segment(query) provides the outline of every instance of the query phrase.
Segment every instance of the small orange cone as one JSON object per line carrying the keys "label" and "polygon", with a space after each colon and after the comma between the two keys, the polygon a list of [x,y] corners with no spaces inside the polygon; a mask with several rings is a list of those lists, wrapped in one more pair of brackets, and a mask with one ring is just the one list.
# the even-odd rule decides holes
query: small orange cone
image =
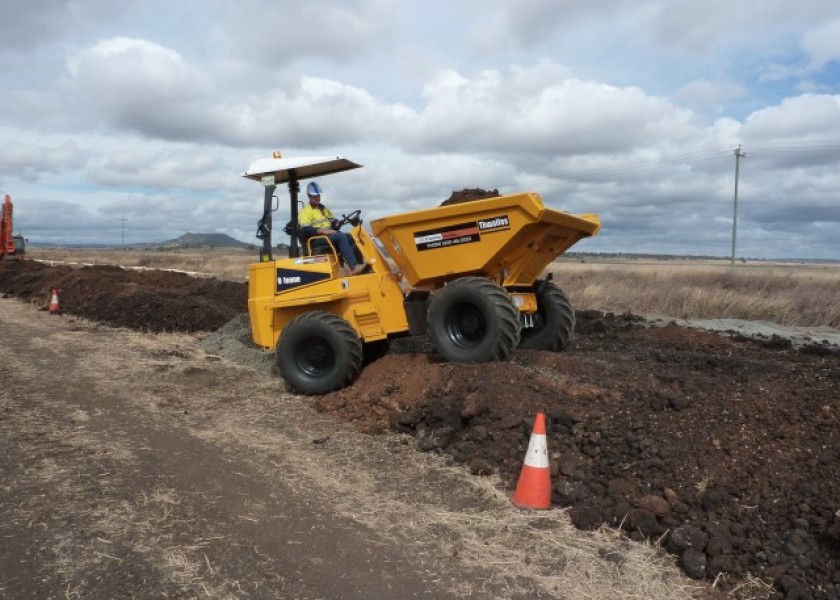
{"label": "small orange cone", "polygon": [[60,311],[58,295],[56,289],[52,289],[49,307],[49,314],[59,314]]}
{"label": "small orange cone", "polygon": [[533,429],[524,462],[512,500],[515,505],[521,508],[544,509],[550,508],[551,502],[551,483],[544,413],[538,412],[535,419]]}

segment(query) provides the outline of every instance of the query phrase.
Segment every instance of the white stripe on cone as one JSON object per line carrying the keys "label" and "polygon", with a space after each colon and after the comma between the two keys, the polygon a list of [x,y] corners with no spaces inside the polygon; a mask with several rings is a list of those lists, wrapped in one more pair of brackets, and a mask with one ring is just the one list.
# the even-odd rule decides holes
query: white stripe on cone
{"label": "white stripe on cone", "polygon": [[549,461],[547,447],[547,440],[545,434],[532,434],[530,438],[528,447],[524,461],[524,465],[536,468],[549,468]]}

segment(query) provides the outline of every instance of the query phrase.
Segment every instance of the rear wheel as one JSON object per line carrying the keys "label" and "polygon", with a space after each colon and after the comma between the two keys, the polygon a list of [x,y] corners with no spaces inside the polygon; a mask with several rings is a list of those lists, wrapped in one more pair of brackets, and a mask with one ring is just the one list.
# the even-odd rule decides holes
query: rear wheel
{"label": "rear wheel", "polygon": [[523,328],[519,347],[525,349],[560,351],[565,350],[572,338],[575,324],[575,314],[570,302],[565,294],[553,283],[549,281],[539,281],[536,287],[537,311],[534,315],[534,326],[530,328]]}
{"label": "rear wheel", "polygon": [[519,340],[521,324],[518,311],[503,288],[488,279],[479,277],[464,277],[449,284],[435,294],[431,302],[427,321],[429,337],[436,350],[450,362],[484,362],[508,359]]}
{"label": "rear wheel", "polygon": [[277,342],[276,357],[279,372],[288,385],[297,392],[309,395],[325,394],[347,386],[358,376],[362,365],[362,343],[355,331],[345,320],[331,313],[317,311],[302,314],[291,320],[283,330]]}

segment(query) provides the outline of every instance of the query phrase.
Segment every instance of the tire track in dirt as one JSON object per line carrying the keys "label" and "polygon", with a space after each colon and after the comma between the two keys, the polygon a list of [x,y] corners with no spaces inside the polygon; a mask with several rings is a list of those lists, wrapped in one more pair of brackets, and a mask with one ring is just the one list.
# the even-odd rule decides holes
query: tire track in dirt
{"label": "tire track in dirt", "polygon": [[[350,527],[349,543],[358,560],[379,555],[373,574],[364,564],[356,572],[381,588],[382,597],[397,597],[377,568],[411,575],[421,582],[413,592],[435,585],[435,596],[506,598],[522,597],[547,598],[572,596],[686,598],[703,589],[687,587],[670,562],[654,549],[622,540],[611,533],[575,532],[563,511],[534,515],[515,510],[493,480],[466,477],[463,469],[446,466],[444,457],[417,454],[405,436],[367,437],[312,411],[302,399],[283,394],[280,382],[205,356],[192,336],[153,336],[53,318],[10,300],[1,300],[0,321],[16,329],[33,320],[35,329],[19,334],[35,345],[31,368],[38,372],[44,349],[53,348],[56,359],[78,383],[77,392],[102,398],[74,400],[90,418],[82,423],[89,435],[107,431],[106,423],[114,424],[114,432],[101,440],[130,440],[121,460],[108,466],[100,463],[95,472],[122,471],[126,479],[114,480],[114,489],[84,493],[63,512],[87,514],[86,502],[102,494],[110,532],[121,531],[127,540],[139,535],[140,543],[125,542],[126,547],[139,547],[156,557],[146,579],[171,594],[204,594],[202,584],[220,597],[272,597],[264,590],[300,585],[302,593],[287,596],[352,597],[347,588],[332,594],[319,587],[344,583],[334,557],[311,551],[308,524],[340,522]],[[319,558],[300,575],[278,563],[264,547],[225,552],[231,541],[279,535],[285,525],[304,543],[291,546],[300,562]],[[92,553],[96,551],[129,562],[126,554],[103,552],[94,538],[78,550],[103,560],[84,573],[56,572],[47,580],[64,594],[66,578],[88,597],[102,597],[96,571],[114,561]],[[280,514],[289,494],[305,498],[307,513],[283,523],[269,517]],[[60,414],[49,422],[58,439],[67,432]],[[153,436],[163,435],[174,444],[167,453]],[[212,484],[220,471],[228,497]],[[29,375],[18,380],[19,389],[32,389]],[[194,487],[180,479],[201,472]],[[179,451],[177,436],[187,437],[186,452]],[[173,475],[170,460],[188,470]]]}
{"label": "tire track in dirt", "polygon": [[[7,398],[5,422],[13,425],[27,415],[36,438],[35,462],[52,459],[56,465],[51,478],[41,478],[41,484],[59,492],[58,507],[38,493],[28,510],[46,533],[36,544],[36,570],[46,576],[47,584],[28,588],[39,580],[28,568],[4,577],[6,588],[13,597],[48,597],[63,588],[85,597],[128,597],[142,590],[145,597],[208,589],[224,595],[241,592],[254,597],[344,598],[415,597],[431,593],[437,597],[448,597],[442,589],[414,574],[409,562],[395,548],[383,553],[381,544],[359,545],[357,539],[377,540],[376,533],[325,511],[313,499],[285,486],[282,473],[269,483],[237,458],[238,451],[230,441],[224,452],[174,423],[148,419],[118,395],[102,392],[96,380],[80,374],[79,363],[94,364],[77,332],[43,337],[43,330],[16,327],[14,333],[0,321],[6,350],[3,354],[3,379],[11,393],[29,400],[26,406]],[[87,415],[78,427],[78,439],[64,439],[62,424],[70,413]],[[96,456],[112,445],[122,450],[122,462]],[[95,506],[78,516],[74,503],[90,501]],[[93,332],[98,341],[119,337],[119,332]],[[65,481],[71,469],[89,486]],[[67,515],[61,523],[47,515],[57,508]],[[10,357],[37,356],[38,367]],[[46,534],[69,527],[75,531],[57,538]],[[4,504],[19,502],[21,485]],[[6,439],[6,446],[26,441],[20,437]],[[50,577],[51,569],[58,569],[60,582]],[[32,478],[27,495],[40,485]],[[75,455],[84,460],[62,464]],[[29,466],[17,478],[32,474]],[[124,394],[131,394],[130,388],[118,386]]]}

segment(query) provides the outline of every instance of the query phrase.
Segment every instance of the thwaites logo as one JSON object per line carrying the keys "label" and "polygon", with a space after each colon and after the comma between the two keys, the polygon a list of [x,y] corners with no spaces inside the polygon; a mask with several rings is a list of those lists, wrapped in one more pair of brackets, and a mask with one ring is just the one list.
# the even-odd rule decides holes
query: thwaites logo
{"label": "thwaites logo", "polygon": [[281,292],[327,279],[331,276],[327,273],[323,273],[281,268],[277,270],[277,293]]}
{"label": "thwaites logo", "polygon": [[458,224],[432,230],[419,231],[414,233],[414,237],[416,248],[421,251],[479,242],[481,238],[481,233],[489,233],[509,229],[510,223],[508,214],[476,221]]}
{"label": "thwaites logo", "polygon": [[480,233],[485,233],[503,230],[510,228],[510,221],[508,215],[501,215],[503,216],[494,217],[477,221]]}

